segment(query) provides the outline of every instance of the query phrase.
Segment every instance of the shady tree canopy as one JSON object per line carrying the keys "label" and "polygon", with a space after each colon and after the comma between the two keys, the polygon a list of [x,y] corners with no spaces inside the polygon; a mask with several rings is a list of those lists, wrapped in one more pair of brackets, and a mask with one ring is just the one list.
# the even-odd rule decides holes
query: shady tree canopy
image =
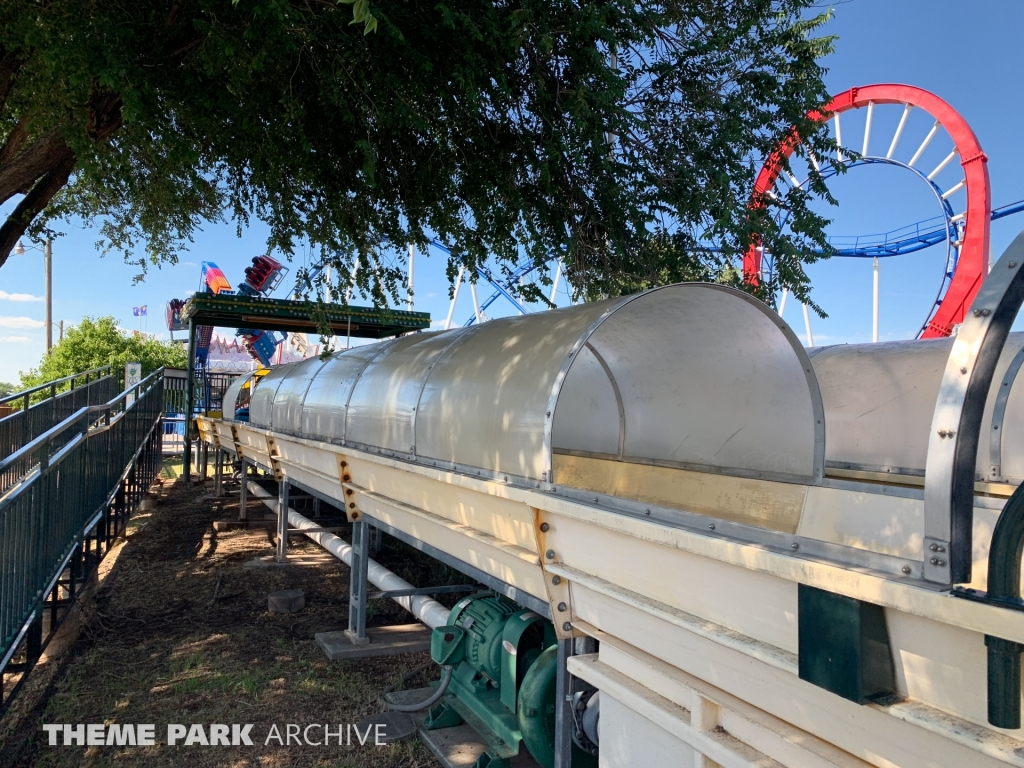
{"label": "shady tree canopy", "polygon": [[[808,287],[802,264],[811,245],[823,246],[823,220],[807,207],[812,196],[828,196],[820,178],[763,208],[750,207],[750,190],[762,159],[795,127],[820,158],[828,156],[830,139],[804,116],[827,100],[820,60],[832,45],[810,0],[357,0],[136,0],[126,4],[85,0],[4,0],[0,25],[0,267],[21,236],[46,237],[66,218],[80,217],[99,226],[101,245],[142,268],[173,260],[203,222],[228,219],[242,228],[254,216],[270,224],[270,248],[289,255],[300,245],[334,259],[342,271],[361,258],[360,288],[380,303],[397,299],[404,277],[403,244],[439,239],[452,248],[448,273],[485,262],[505,268],[527,257],[539,262],[560,254],[576,294],[591,298],[679,279],[739,281],[738,258],[756,235],[775,256],[776,276],[754,289],[766,295],[785,284],[803,301]],[[783,233],[770,214],[786,209],[791,224]],[[542,286],[526,284],[523,297],[537,299]]]}

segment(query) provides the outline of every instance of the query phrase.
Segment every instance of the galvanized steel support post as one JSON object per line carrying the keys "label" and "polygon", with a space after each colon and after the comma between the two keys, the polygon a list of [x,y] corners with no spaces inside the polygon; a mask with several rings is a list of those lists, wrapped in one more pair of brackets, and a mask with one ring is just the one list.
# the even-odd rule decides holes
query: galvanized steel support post
{"label": "galvanized steel support post", "polygon": [[247,514],[248,491],[247,470],[247,460],[243,457],[241,460],[241,474],[240,493],[239,520],[244,521],[248,519]]}
{"label": "galvanized steel support post", "polygon": [[572,706],[573,682],[568,670],[568,658],[574,654],[574,639],[558,640],[555,706],[555,725],[554,768],[572,768],[572,733],[573,723]]}
{"label": "galvanized steel support post", "polygon": [[352,541],[353,561],[351,565],[350,582],[349,625],[345,635],[355,645],[367,644],[368,640],[366,636],[366,612],[368,588],[369,540],[369,525],[360,519],[352,523]]}
{"label": "galvanized steel support post", "polygon": [[287,563],[288,529],[289,485],[287,481],[283,480],[279,482],[279,490],[277,510],[277,543],[275,559],[278,563]]}
{"label": "galvanized steel support post", "polygon": [[215,449],[214,485],[214,496],[218,498],[223,497],[222,481],[223,477],[223,466],[224,452],[220,447]]}
{"label": "galvanized steel support post", "polygon": [[188,353],[186,387],[186,407],[184,431],[183,460],[183,471],[187,484],[191,479],[192,447],[191,423],[194,407],[194,372],[196,356],[196,326],[194,320],[189,320]]}

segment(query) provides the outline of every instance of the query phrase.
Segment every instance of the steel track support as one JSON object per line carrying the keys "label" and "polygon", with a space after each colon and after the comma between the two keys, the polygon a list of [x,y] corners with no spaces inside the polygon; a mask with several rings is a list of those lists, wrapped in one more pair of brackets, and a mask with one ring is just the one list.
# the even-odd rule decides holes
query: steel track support
{"label": "steel track support", "polygon": [[277,509],[278,516],[277,523],[277,544],[275,558],[276,562],[281,563],[287,563],[288,532],[289,485],[287,481],[283,480],[279,482],[279,491]]}
{"label": "steel track support", "polygon": [[352,523],[352,538],[353,560],[351,564],[350,577],[349,627],[344,633],[354,645],[362,645],[368,643],[366,635],[366,608],[368,600],[368,571],[370,534],[368,525],[365,521],[359,520]]}

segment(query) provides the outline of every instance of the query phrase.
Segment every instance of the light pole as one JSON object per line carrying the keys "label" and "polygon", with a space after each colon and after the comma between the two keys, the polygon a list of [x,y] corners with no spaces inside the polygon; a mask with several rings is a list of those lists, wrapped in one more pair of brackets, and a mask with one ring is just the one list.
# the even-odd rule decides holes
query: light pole
{"label": "light pole", "polygon": [[36,246],[25,246],[20,239],[14,250],[15,255],[23,255],[27,249],[40,250],[44,254],[45,289],[46,354],[49,354],[53,346],[52,337],[52,240],[48,238],[45,242],[44,246],[41,250]]}

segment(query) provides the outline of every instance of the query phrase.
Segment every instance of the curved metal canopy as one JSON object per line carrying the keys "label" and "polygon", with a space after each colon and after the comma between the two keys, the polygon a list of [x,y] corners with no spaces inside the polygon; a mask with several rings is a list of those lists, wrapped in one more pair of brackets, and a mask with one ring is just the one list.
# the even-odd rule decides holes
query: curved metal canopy
{"label": "curved metal canopy", "polygon": [[816,380],[803,346],[774,311],[745,293],[721,286],[694,283],[668,286],[639,294],[436,333],[420,333],[337,353],[326,362],[315,359],[275,369],[257,387],[250,408],[251,424],[477,475],[506,478],[541,485],[552,481],[553,454],[579,454],[617,460],[795,482],[820,482],[824,466],[824,414]]}
{"label": "curved metal canopy", "polygon": [[[823,347],[810,352],[824,402],[827,434],[826,459],[828,467],[923,476],[937,399],[954,340],[948,338]],[[1001,354],[985,406],[977,457],[977,479],[1018,483],[1024,478],[1024,438],[1017,429],[1004,430],[1001,424],[1024,424],[1024,387],[1013,387],[1021,366],[1024,332],[1009,335]]]}
{"label": "curved metal canopy", "polygon": [[222,408],[225,418],[232,418],[236,410],[237,406],[238,397],[244,384],[252,379],[255,373],[248,373],[235,378],[225,391],[222,400]]}

